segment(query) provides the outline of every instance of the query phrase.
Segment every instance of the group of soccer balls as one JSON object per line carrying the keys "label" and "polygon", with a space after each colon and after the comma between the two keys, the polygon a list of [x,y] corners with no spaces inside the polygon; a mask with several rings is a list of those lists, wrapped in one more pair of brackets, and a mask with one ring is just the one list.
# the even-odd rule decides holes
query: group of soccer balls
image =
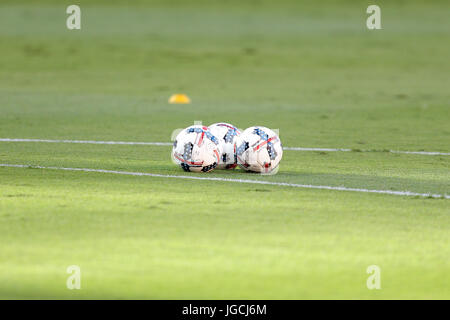
{"label": "group of soccer balls", "polygon": [[276,173],[281,159],[283,151],[281,142],[277,134],[273,131],[265,127],[259,126],[255,126],[248,128],[241,133],[235,126],[227,123],[215,123],[208,127],[199,125],[191,126],[181,131],[177,136],[174,142],[172,153],[173,160],[185,171],[200,172],[209,172],[215,169],[233,169],[238,165],[245,170],[260,173]]}

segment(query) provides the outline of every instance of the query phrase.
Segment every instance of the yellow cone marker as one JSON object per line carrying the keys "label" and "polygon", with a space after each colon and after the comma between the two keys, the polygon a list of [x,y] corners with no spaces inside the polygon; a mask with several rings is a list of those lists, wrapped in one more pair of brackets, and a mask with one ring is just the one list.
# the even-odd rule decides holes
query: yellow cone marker
{"label": "yellow cone marker", "polygon": [[169,103],[174,104],[187,104],[191,103],[191,100],[187,95],[183,94],[173,94],[169,99]]}

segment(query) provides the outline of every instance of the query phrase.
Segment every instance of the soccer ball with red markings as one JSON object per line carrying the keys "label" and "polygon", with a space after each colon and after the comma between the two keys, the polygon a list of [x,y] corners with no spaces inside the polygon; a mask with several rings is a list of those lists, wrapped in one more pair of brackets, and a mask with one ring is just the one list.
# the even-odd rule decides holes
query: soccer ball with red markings
{"label": "soccer ball with red markings", "polygon": [[199,172],[209,172],[216,168],[220,160],[220,156],[219,141],[206,126],[194,125],[182,130],[177,136],[174,142],[172,153],[172,157],[174,162],[181,166],[182,169],[186,171]]}
{"label": "soccer ball with red markings", "polygon": [[217,169],[233,169],[237,166],[236,153],[236,139],[240,132],[236,127],[230,124],[226,123],[216,123],[209,126],[209,128],[213,135],[218,138],[219,142],[220,156],[220,160]]}
{"label": "soccer ball with red markings", "polygon": [[248,128],[237,137],[236,146],[236,152],[237,162],[240,167],[248,171],[270,174],[275,174],[278,170],[279,164],[282,158],[283,151],[281,142],[277,134],[273,131],[265,127],[259,126],[256,126]]}

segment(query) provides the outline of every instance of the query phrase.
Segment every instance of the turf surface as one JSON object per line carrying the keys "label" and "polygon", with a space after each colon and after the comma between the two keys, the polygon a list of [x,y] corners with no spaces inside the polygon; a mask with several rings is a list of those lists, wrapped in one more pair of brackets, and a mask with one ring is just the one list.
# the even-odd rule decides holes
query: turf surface
{"label": "turf surface", "polygon": [[[264,177],[241,172],[215,172],[202,176],[442,194],[450,194],[450,157],[394,154],[384,150],[429,151],[450,152],[449,24],[447,2],[380,2],[383,30],[369,31],[365,28],[366,1],[328,1],[320,5],[310,3],[257,1],[248,3],[199,1],[195,4],[136,1],[134,5],[125,7],[120,1],[82,1],[82,31],[65,29],[65,1],[3,1],[0,7],[0,138],[78,139],[124,141],[169,141],[172,130],[190,125],[197,119],[207,124],[224,120],[242,128],[257,124],[279,129],[284,146],[351,148],[354,152],[285,152],[280,171],[276,176]],[[437,298],[450,298],[450,200],[206,181],[197,181],[50,170],[0,167],[0,298]],[[170,162],[170,147],[0,142],[0,163],[115,170],[187,175]],[[66,290],[66,267],[75,264],[82,268],[82,290]],[[382,268],[381,290],[366,289],[366,267],[375,264]],[[167,98],[174,92],[186,92],[194,102],[188,106],[168,105]]]}

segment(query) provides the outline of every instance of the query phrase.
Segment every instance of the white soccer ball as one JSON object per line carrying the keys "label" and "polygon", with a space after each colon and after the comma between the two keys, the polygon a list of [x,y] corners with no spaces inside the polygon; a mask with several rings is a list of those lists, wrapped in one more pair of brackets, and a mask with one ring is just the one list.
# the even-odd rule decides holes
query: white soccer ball
{"label": "white soccer ball", "polygon": [[282,158],[283,151],[281,142],[277,134],[273,131],[265,127],[259,126],[256,126],[248,128],[237,137],[236,146],[237,147],[236,152],[237,162],[240,167],[248,171],[263,173],[268,174],[273,174],[277,172],[279,164]]}
{"label": "white soccer ball", "polygon": [[241,132],[234,126],[230,124],[226,123],[216,123],[209,126],[209,128],[213,135],[218,138],[219,142],[220,156],[220,160],[217,169],[233,169],[237,166],[236,157],[236,138]]}
{"label": "white soccer ball", "polygon": [[174,142],[172,153],[172,157],[174,162],[181,166],[182,169],[186,171],[199,172],[208,172],[213,170],[218,164],[220,160],[219,140],[212,134],[208,127],[199,125],[194,125],[185,129],[178,134]]}

